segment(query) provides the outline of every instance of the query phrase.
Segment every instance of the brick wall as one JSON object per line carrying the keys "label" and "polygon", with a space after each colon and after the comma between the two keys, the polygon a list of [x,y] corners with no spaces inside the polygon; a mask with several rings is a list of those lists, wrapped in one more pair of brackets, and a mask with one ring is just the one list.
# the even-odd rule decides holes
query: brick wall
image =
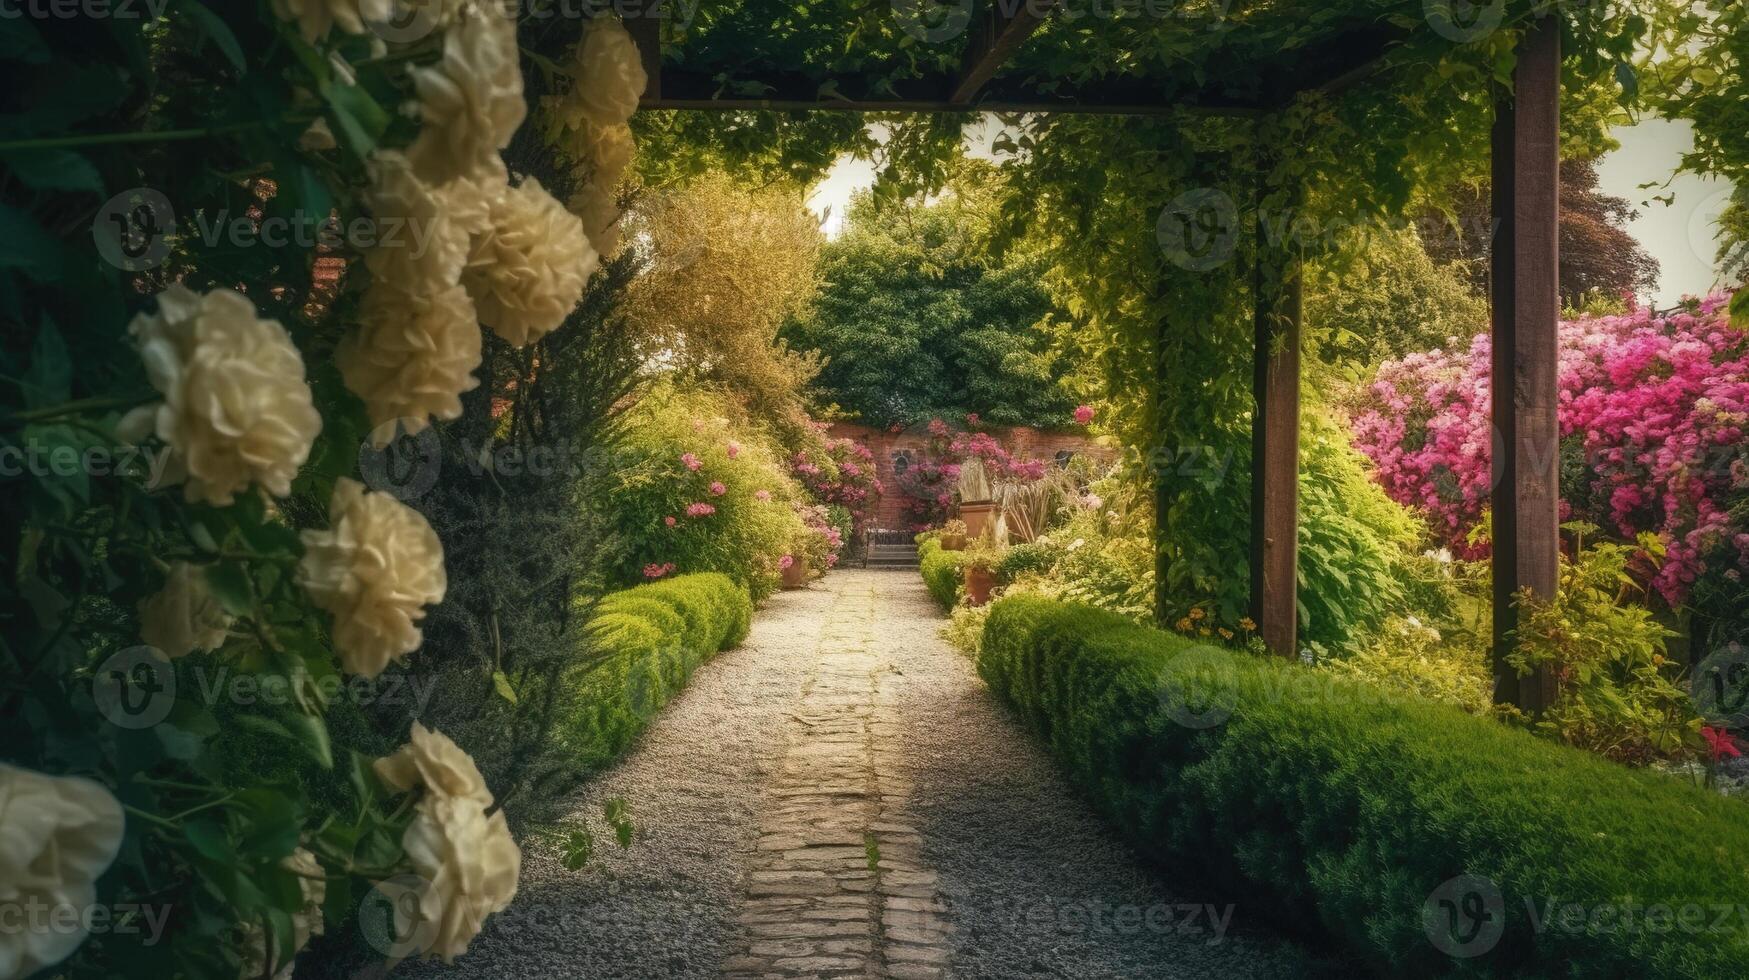
{"label": "brick wall", "polygon": [[[902,454],[914,461],[922,458],[928,439],[926,431],[908,429],[898,433],[857,424],[840,422],[832,425],[827,434],[833,438],[848,437],[866,444],[875,457],[879,479],[888,492],[883,496],[873,524],[876,528],[901,529],[908,525],[902,510],[903,495],[898,491],[895,462]],[[1109,447],[1101,446],[1082,434],[1071,432],[1049,432],[1023,427],[989,430],[1008,451],[1018,457],[1052,460],[1060,453],[1091,456],[1105,462],[1115,460],[1115,454]]]}

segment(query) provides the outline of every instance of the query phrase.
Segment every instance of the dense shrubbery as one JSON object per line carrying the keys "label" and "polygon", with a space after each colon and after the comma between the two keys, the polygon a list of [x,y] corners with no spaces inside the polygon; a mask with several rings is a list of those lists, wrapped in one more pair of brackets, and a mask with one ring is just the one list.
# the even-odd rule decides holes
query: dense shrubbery
{"label": "dense shrubbery", "polygon": [[944,550],[933,536],[922,536],[918,547],[921,575],[930,594],[944,610],[952,610],[958,602],[962,581],[966,552]]}
{"label": "dense shrubbery", "polygon": [[582,774],[597,772],[621,755],[657,712],[683,687],[696,667],[719,652],[738,645],[748,634],[753,610],[749,591],[719,572],[681,576],[609,594],[597,603],[577,639],[585,657],[559,681],[560,716],[553,735]]}
{"label": "dense shrubbery", "polygon": [[[1283,662],[1205,647],[1091,608],[1024,596],[1002,599],[990,615],[978,660],[980,674],[1047,743],[1078,787],[1143,853],[1264,906],[1282,921],[1331,938],[1387,975],[1567,975],[1675,978],[1739,976],[1749,970],[1749,936],[1736,930],[1674,925],[1679,909],[1697,910],[1710,923],[1719,909],[1735,910],[1749,870],[1749,832],[1735,803],[1651,773],[1635,772],[1458,711]],[[1491,947],[1472,928],[1488,925],[1464,897],[1478,889],[1503,933]],[[1449,958],[1429,937],[1455,947],[1476,938],[1475,958]],[[1446,884],[1465,874],[1487,885]],[[1497,889],[1500,905],[1487,904],[1488,888]],[[1584,910],[1576,926],[1569,905]]]}
{"label": "dense shrubbery", "polygon": [[[955,429],[939,417],[928,421],[920,458],[897,478],[898,490],[905,497],[904,510],[911,519],[913,529],[920,531],[939,526],[947,519],[957,499],[957,488],[962,465],[974,459],[980,462],[991,482],[1029,483],[1045,476],[1045,461],[1016,457],[990,433]],[[967,415],[967,425],[977,425],[981,420],[975,415]]]}
{"label": "dense shrubbery", "polygon": [[725,401],[706,390],[684,390],[659,384],[624,414],[610,465],[595,475],[584,502],[610,532],[603,553],[611,581],[622,586],[679,573],[719,571],[748,586],[757,601],[777,588],[780,558],[793,553],[808,533],[797,507],[805,503],[804,491],[787,473],[771,440],[752,425],[736,424]]}
{"label": "dense shrubbery", "polygon": [[[1561,325],[1560,416],[1563,503],[1571,515],[1605,527],[1631,541],[1642,530],[1657,533],[1667,554],[1653,581],[1672,606],[1684,601],[1698,579],[1722,577],[1737,582],[1749,564],[1749,526],[1734,522],[1730,512],[1749,492],[1749,342],[1726,321],[1724,297],[1713,297],[1696,308],[1660,318],[1645,310],[1628,315],[1566,321]],[[1379,481],[1396,500],[1427,509],[1454,549],[1470,549],[1469,534],[1489,504],[1491,440],[1488,415],[1491,344],[1484,334],[1459,351],[1436,350],[1385,364],[1355,410],[1356,445],[1376,463]]]}
{"label": "dense shrubbery", "polygon": [[[816,501],[843,508],[850,518],[849,526],[839,528],[848,540],[862,532],[877,509],[885,488],[879,479],[873,454],[866,445],[846,437],[821,440],[794,453],[791,463],[795,475]],[[819,422],[814,430],[817,434],[826,426]]]}

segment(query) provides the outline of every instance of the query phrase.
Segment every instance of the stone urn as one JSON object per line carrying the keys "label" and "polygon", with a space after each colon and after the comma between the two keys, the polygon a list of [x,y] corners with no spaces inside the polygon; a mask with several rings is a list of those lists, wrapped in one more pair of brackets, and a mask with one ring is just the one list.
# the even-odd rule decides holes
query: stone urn
{"label": "stone urn", "polygon": [[781,569],[782,587],[787,590],[799,589],[805,586],[808,580],[808,567],[805,559],[796,556],[790,565]]}
{"label": "stone urn", "polygon": [[964,596],[966,604],[973,607],[982,606],[989,602],[991,593],[996,583],[994,570],[976,565],[967,565],[964,570]]}

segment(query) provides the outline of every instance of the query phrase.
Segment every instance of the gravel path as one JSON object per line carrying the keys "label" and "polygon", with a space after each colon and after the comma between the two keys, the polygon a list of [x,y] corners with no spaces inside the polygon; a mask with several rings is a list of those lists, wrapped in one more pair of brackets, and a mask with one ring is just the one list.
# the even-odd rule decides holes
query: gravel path
{"label": "gravel path", "polygon": [[[929,977],[1221,978],[1314,976],[1326,969],[1245,920],[1244,909],[1210,908],[1169,890],[1072,795],[1051,762],[983,687],[969,661],[936,636],[942,620],[914,571],[842,570],[804,590],[778,595],[760,612],[747,644],[703,666],[625,761],[581,791],[574,812],[599,822],[603,799],[626,798],[641,834],[627,852],[606,842],[585,872],[566,872],[545,847],[528,847],[518,899],[487,926],[456,966],[407,968],[408,975],[438,977],[639,978],[737,975]],[[860,830],[878,859],[841,845],[845,829]],[[832,830],[838,835],[798,841],[798,823]],[[834,786],[801,786],[822,770]]]}

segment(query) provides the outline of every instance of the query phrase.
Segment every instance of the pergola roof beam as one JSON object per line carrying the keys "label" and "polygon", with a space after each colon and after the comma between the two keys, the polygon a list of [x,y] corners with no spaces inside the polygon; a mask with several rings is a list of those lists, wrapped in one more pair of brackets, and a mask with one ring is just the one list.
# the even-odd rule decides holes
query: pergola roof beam
{"label": "pergola roof beam", "polygon": [[1058,0],[989,0],[985,15],[971,34],[948,98],[951,104],[969,104],[1026,39],[1052,12]]}

